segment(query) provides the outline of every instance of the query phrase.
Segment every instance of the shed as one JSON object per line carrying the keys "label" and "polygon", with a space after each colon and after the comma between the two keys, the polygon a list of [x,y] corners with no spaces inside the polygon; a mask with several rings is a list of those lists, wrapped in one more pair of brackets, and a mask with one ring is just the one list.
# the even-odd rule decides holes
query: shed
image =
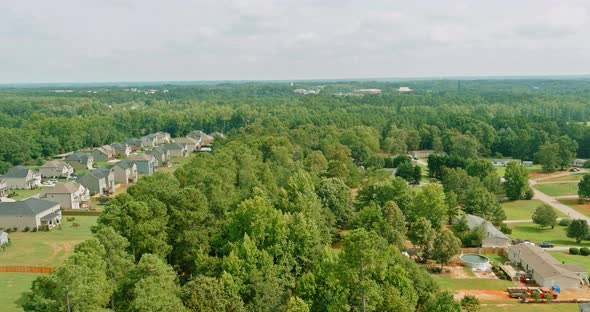
{"label": "shed", "polygon": [[8,233],[3,231],[0,231],[0,247],[8,243],[9,240]]}

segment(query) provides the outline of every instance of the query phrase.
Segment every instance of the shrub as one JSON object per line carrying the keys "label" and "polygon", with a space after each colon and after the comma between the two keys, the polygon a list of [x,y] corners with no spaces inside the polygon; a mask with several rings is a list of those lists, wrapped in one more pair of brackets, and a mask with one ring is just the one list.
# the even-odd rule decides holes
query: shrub
{"label": "shrub", "polygon": [[579,249],[574,247],[570,247],[569,249],[569,253],[573,255],[577,255],[580,254],[580,250]]}
{"label": "shrub", "polygon": [[75,217],[68,217],[66,220],[69,222],[71,222],[75,221]]}
{"label": "shrub", "polygon": [[562,218],[559,222],[558,224],[561,226],[569,226],[570,222],[571,224],[571,219],[566,218]]}
{"label": "shrub", "polygon": [[500,231],[505,234],[509,234],[508,235],[512,234],[512,229],[508,227],[505,223],[502,223],[501,228],[500,226]]}
{"label": "shrub", "polygon": [[579,251],[581,255],[586,256],[590,255],[590,248],[584,247],[580,248],[580,251]]}
{"label": "shrub", "polygon": [[30,230],[29,226],[26,226],[23,231],[26,232],[28,232]]}
{"label": "shrub", "polygon": [[12,231],[15,232],[19,231],[18,230],[18,228],[17,227],[13,227]]}
{"label": "shrub", "polygon": [[35,228],[32,228],[32,232],[37,232],[37,227],[33,227]]}
{"label": "shrub", "polygon": [[525,191],[524,195],[524,199],[526,200],[530,200],[533,199],[534,195],[534,191],[530,188],[529,188]]}

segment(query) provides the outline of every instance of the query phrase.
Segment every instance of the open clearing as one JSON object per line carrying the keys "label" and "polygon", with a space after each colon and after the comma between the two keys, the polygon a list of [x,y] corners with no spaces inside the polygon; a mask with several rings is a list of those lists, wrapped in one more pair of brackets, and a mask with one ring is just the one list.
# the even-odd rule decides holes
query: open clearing
{"label": "open clearing", "polygon": [[544,184],[534,185],[533,187],[545,194],[551,196],[560,196],[577,195],[578,187],[577,183],[552,183],[550,184]]}
{"label": "open clearing", "polygon": [[442,289],[453,291],[455,290],[468,289],[502,290],[513,285],[513,283],[509,281],[497,279],[463,278],[453,278],[449,276],[441,275],[433,275],[434,279],[438,282]]}
{"label": "open clearing", "polygon": [[580,264],[584,266],[589,272],[590,270],[590,257],[588,256],[576,255],[572,255],[567,252],[569,251],[549,251],[549,253],[557,259],[557,260],[566,264]]}
{"label": "open clearing", "polygon": [[480,311],[485,312],[547,312],[551,311],[570,312],[578,312],[578,304],[522,304],[517,302],[510,304],[482,304]]}
{"label": "open clearing", "polygon": [[580,181],[586,173],[576,173],[568,175],[546,179],[544,179],[541,181],[539,182],[563,182],[576,181]]}
{"label": "open clearing", "polygon": [[589,217],[590,217],[590,202],[588,202],[584,204],[578,204],[578,199],[576,198],[565,198],[563,199],[558,199],[558,201],[570,207],[580,213]]}
{"label": "open clearing", "polygon": [[196,157],[197,153],[192,153],[192,154],[186,157],[178,158],[171,158],[172,166],[168,167],[161,167],[158,169],[160,172],[167,173],[172,173],[177,169],[183,166],[188,163],[193,159]]}
{"label": "open clearing", "polygon": [[16,302],[26,290],[30,289],[32,281],[39,275],[30,273],[0,273],[0,287],[3,291],[0,291],[0,310],[4,312],[20,312],[22,310]]}
{"label": "open clearing", "polygon": [[[503,207],[507,217],[507,220],[530,220],[535,209],[544,203],[539,200],[534,199],[532,200],[520,200],[503,202],[501,205]],[[556,210],[558,217],[565,217],[565,215],[560,211]]]}
{"label": "open clearing", "polygon": [[510,227],[513,231],[509,236],[512,238],[527,239],[535,243],[546,241],[550,242],[556,245],[569,246],[590,247],[590,241],[583,241],[579,244],[576,243],[574,239],[568,238],[566,235],[566,227],[556,225],[554,229],[547,227],[540,227],[539,225],[532,223],[520,223],[516,224],[511,224]]}
{"label": "open clearing", "polygon": [[31,196],[38,194],[42,191],[40,188],[36,188],[38,189],[14,189],[9,192],[14,193],[14,195],[10,196],[11,199],[16,200],[22,200]]}
{"label": "open clearing", "polygon": [[[4,253],[0,253],[0,265],[16,265],[45,266],[54,267],[60,265],[72,252],[75,245],[80,242],[91,237],[90,227],[96,224],[97,217],[93,216],[74,216],[75,220],[72,223],[65,220],[70,216],[64,216],[62,220],[61,230],[57,227],[47,232],[18,232],[10,233],[11,244]],[[78,223],[79,227],[73,227],[73,223]]]}

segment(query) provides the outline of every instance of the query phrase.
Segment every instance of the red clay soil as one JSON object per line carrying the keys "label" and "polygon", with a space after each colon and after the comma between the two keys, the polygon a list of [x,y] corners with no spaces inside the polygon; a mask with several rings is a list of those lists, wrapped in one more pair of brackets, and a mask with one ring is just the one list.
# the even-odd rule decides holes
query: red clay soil
{"label": "red clay soil", "polygon": [[[476,297],[480,300],[485,301],[513,301],[518,299],[508,297],[506,290],[457,290],[455,293],[455,298],[460,299],[467,295],[471,295]],[[582,289],[574,289],[562,290],[558,297],[555,301],[583,300],[583,301],[590,300],[590,288],[584,288]]]}

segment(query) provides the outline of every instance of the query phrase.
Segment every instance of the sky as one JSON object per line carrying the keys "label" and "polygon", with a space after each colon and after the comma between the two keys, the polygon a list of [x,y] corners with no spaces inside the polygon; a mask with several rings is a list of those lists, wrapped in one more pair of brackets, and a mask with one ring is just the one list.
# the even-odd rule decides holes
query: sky
{"label": "sky", "polygon": [[395,0],[103,0],[0,0],[0,83],[215,80],[272,80],[346,78],[483,76],[540,75],[590,75],[590,0],[430,0],[401,1]]}

